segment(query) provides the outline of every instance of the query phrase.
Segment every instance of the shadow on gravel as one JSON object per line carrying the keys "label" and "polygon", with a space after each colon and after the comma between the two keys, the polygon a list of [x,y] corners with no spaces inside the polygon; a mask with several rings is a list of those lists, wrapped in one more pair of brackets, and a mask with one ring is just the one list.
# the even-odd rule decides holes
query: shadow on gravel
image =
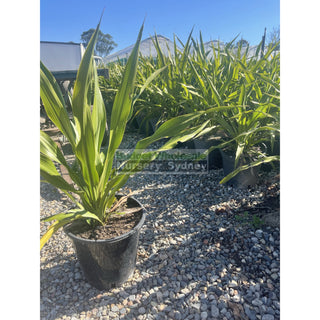
{"label": "shadow on gravel", "polygon": [[68,207],[73,204],[72,203],[71,200],[62,192],[57,189],[50,184],[44,182],[40,182],[40,195],[44,200],[49,201],[57,201],[59,204],[64,205]]}
{"label": "shadow on gravel", "polygon": [[[256,298],[249,291],[251,278],[257,283],[262,279],[270,279],[270,275],[264,266],[273,260],[269,237],[264,238],[265,246],[269,248],[263,256],[255,255],[257,249],[253,243],[242,237],[241,232],[250,232],[250,227],[239,229],[230,219],[227,212],[222,212],[218,215],[209,210],[207,205],[190,207],[188,198],[181,202],[181,206],[188,210],[183,214],[193,219],[186,224],[178,224],[183,217],[175,210],[177,206],[162,198],[161,204],[149,200],[146,208],[149,212],[140,237],[136,270],[139,278],[135,277],[119,288],[106,292],[100,291],[87,284],[73,254],[53,259],[58,265],[41,270],[41,319],[50,320],[85,312],[88,319],[102,319],[105,315],[98,312],[99,307],[108,308],[107,315],[111,312],[123,319],[137,319],[139,314],[150,314],[155,319],[186,319],[206,311],[209,319],[223,318],[222,314],[218,315],[219,310],[226,309],[235,320],[256,319],[256,314],[251,301]],[[273,299],[279,301],[279,282],[277,279],[275,287],[264,280],[259,289],[259,299],[265,301],[271,308]],[[157,187],[149,189],[151,199],[157,199]],[[244,310],[243,303],[248,304],[251,308]],[[114,310],[110,312],[112,303],[118,306]],[[170,238],[170,245],[162,241]],[[269,229],[269,233],[275,236],[276,232]],[[261,314],[266,313],[260,305]],[[171,185],[173,191],[177,186]],[[236,302],[237,293],[240,300]],[[153,246],[157,248],[153,254]],[[274,319],[279,319],[276,314]],[[55,283],[60,284],[56,288]]]}
{"label": "shadow on gravel", "polygon": [[[230,286],[230,275],[234,274],[243,281],[262,278],[264,274],[257,263],[244,267],[233,252],[227,257],[221,257],[217,248],[210,245],[210,242],[216,242],[221,234],[215,233],[216,240],[212,239],[213,234],[206,231],[191,236],[186,245],[179,244],[158,250],[156,254],[152,254],[151,246],[143,247],[143,237],[140,242],[137,267],[142,279],[131,285],[125,284],[119,288],[120,299],[115,298],[116,293],[112,293],[114,289],[109,292],[113,295],[107,295],[91,286],[86,281],[74,255],[63,257],[57,257],[58,265],[41,271],[41,287],[46,287],[46,295],[41,298],[46,310],[52,310],[40,319],[48,320],[60,318],[85,312],[90,319],[101,319],[103,315],[92,313],[94,309],[109,306],[108,314],[112,304],[120,305],[131,310],[125,312],[123,319],[136,319],[140,313],[153,315],[154,319],[186,319],[188,315],[203,312],[207,312],[210,320],[217,311],[218,304],[220,309],[226,308],[230,310],[235,320],[250,319],[245,312],[242,304],[225,299],[224,295],[231,292],[225,288]],[[185,256],[181,260],[181,250],[192,244],[198,243],[197,248],[201,250],[201,255],[189,258]],[[148,297],[138,303],[131,297],[133,304],[128,306],[133,289],[136,296],[140,294],[144,297],[146,291],[151,292]],[[45,280],[52,278],[53,273],[57,275],[56,281],[63,285],[63,290],[55,290],[55,283],[49,283]],[[249,281],[246,286],[233,284],[233,290],[238,290],[243,297],[249,286]],[[261,288],[261,298],[271,299],[272,288]],[[248,297],[243,300],[250,305],[253,298]],[[205,258],[215,253],[213,260],[205,260]],[[121,317],[121,308],[114,312]],[[252,316],[256,313],[251,306],[250,311]],[[230,248],[225,241],[223,245],[225,249]],[[224,237],[233,232],[224,231]],[[179,238],[179,232],[175,232],[174,236]],[[217,278],[222,281],[218,283],[214,282]],[[234,273],[240,266],[242,270]],[[229,262],[233,265],[228,267]],[[238,241],[234,236],[233,240]],[[55,297],[51,301],[50,297]]]}

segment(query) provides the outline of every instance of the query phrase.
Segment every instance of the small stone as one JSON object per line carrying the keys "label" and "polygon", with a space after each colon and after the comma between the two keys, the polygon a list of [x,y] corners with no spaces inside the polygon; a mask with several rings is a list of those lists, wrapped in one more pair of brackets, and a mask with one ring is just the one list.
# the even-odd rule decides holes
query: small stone
{"label": "small stone", "polygon": [[240,294],[237,294],[233,296],[232,300],[237,303],[239,303],[241,301],[241,297]]}
{"label": "small stone", "polygon": [[180,293],[187,294],[189,293],[189,289],[188,288],[184,288],[180,290],[182,292]]}
{"label": "small stone", "polygon": [[262,301],[257,298],[252,301],[252,305],[257,306],[261,306],[263,304]]}
{"label": "small stone", "polygon": [[225,315],[227,313],[227,309],[225,308],[224,307],[221,311],[221,314]]}
{"label": "small stone", "polygon": [[164,253],[160,253],[160,255],[159,256],[161,260],[165,260],[169,257]]}
{"label": "small stone", "polygon": [[190,274],[185,275],[187,276],[188,280],[192,280],[193,276]]}
{"label": "small stone", "polygon": [[173,245],[177,244],[177,241],[171,238],[170,237],[169,243]]}
{"label": "small stone", "polygon": [[245,306],[244,309],[246,314],[250,320],[256,320],[257,318],[256,319],[256,314],[254,310],[252,310],[247,306]]}
{"label": "small stone", "polygon": [[261,229],[257,229],[259,230],[256,230],[255,234],[258,238],[262,238],[263,234],[263,231]]}
{"label": "small stone", "polygon": [[202,312],[201,313],[201,319],[207,319],[208,315],[206,311]]}
{"label": "small stone", "polygon": [[273,301],[273,305],[279,310],[280,310],[280,305],[279,301]]}
{"label": "small stone", "polygon": [[159,311],[163,311],[166,307],[166,305],[164,304],[159,304],[161,305],[157,305],[159,306],[157,307]]}
{"label": "small stone", "polygon": [[182,319],[182,315],[181,315],[180,311],[175,311],[174,316],[175,320],[181,320]]}
{"label": "small stone", "polygon": [[217,317],[215,318],[219,317],[220,312],[217,306],[213,304],[211,306],[211,316],[213,317]]}
{"label": "small stone", "polygon": [[200,316],[197,312],[195,315],[194,313],[194,318],[192,319],[196,320],[200,320]]}
{"label": "small stone", "polygon": [[128,297],[130,301],[134,301],[135,299],[135,295],[131,295]]}
{"label": "small stone", "polygon": [[202,303],[201,306],[200,310],[202,311],[206,311],[208,308],[207,304]]}
{"label": "small stone", "polygon": [[75,275],[75,280],[80,280],[81,278],[81,273],[80,272],[76,272]]}
{"label": "small stone", "polygon": [[119,312],[119,310],[118,306],[114,305],[111,307],[111,311],[114,312]]}
{"label": "small stone", "polygon": [[274,280],[278,279],[278,275],[276,273],[272,273],[274,274],[271,274],[271,278]]}
{"label": "small stone", "polygon": [[261,291],[260,290],[260,285],[258,282],[256,285],[255,283],[254,290],[257,292]]}
{"label": "small stone", "polygon": [[163,295],[159,290],[156,294],[157,300],[158,302],[162,302],[163,298]]}
{"label": "small stone", "polygon": [[262,316],[262,320],[274,320],[274,316],[269,314],[265,314]]}
{"label": "small stone", "polygon": [[251,238],[252,242],[257,243],[259,242],[258,238],[254,237]]}
{"label": "small stone", "polygon": [[199,303],[196,303],[192,304],[192,307],[196,309],[196,310],[200,310],[201,304]]}
{"label": "small stone", "polygon": [[139,313],[141,314],[145,314],[146,312],[146,311],[144,307],[140,307],[138,310]]}
{"label": "small stone", "polygon": [[233,280],[227,285],[231,288],[233,288],[238,286],[238,283],[234,280]]}

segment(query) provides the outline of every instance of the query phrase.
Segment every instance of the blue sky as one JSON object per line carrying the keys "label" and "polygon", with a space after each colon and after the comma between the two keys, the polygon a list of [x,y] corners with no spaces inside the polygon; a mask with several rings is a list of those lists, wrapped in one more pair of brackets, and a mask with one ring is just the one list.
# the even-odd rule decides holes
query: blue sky
{"label": "blue sky", "polygon": [[100,28],[102,32],[111,34],[118,46],[113,52],[124,48],[134,43],[143,20],[146,16],[143,40],[156,32],[173,40],[173,34],[177,35],[184,43],[194,25],[193,35],[197,38],[201,29],[204,42],[219,39],[223,41],[230,41],[240,32],[239,38],[247,39],[252,45],[260,43],[265,27],[267,28],[267,32],[280,25],[280,0],[181,0],[177,1],[171,0],[123,0],[119,1],[103,0],[78,1],[74,0],[57,0],[53,1],[47,0],[40,0],[40,40],[45,41],[80,42],[82,32],[96,27],[103,9],[105,7],[102,23]]}

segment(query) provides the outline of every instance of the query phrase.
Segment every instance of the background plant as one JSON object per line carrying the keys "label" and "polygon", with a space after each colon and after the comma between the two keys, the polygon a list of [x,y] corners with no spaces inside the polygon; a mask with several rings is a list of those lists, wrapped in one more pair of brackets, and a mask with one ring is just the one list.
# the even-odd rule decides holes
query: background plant
{"label": "background plant", "polygon": [[[216,148],[225,149],[235,156],[235,171],[221,181],[226,182],[240,172],[254,166],[280,159],[278,155],[267,155],[266,150],[263,146],[264,141],[273,144],[280,131],[280,123],[279,119],[280,109],[280,55],[271,56],[275,46],[270,46],[262,59],[259,58],[259,46],[253,57],[248,58],[249,46],[243,53],[240,46],[236,52],[230,52],[228,45],[221,51],[219,47],[216,51],[212,43],[214,59],[202,63],[203,59],[190,61],[193,66],[193,70],[195,77],[198,82],[199,94],[203,99],[203,103],[208,106],[207,115],[204,119],[210,119],[210,125],[203,131],[221,132],[223,142],[217,146],[210,148],[208,152]],[[197,50],[197,57],[204,53],[201,43]]]}
{"label": "background plant", "polygon": [[[185,45],[175,35],[173,55],[168,49],[168,56],[164,55],[157,39],[157,34],[154,38],[154,45],[157,50],[157,58],[149,57],[140,57],[138,68],[137,81],[140,88],[149,76],[161,68],[167,67],[153,83],[148,86],[136,101],[132,114],[132,118],[140,116],[146,121],[153,119],[157,119],[158,125],[175,116],[192,112],[207,111],[202,116],[195,119],[195,124],[202,124],[209,120],[207,127],[197,136],[208,134],[222,136],[222,143],[215,148],[221,148],[235,156],[235,170],[249,163],[256,165],[266,162],[279,160],[279,156],[272,153],[274,141],[279,141],[280,120],[280,54],[274,51],[279,43],[272,43],[265,51],[261,58],[261,43],[253,50],[249,47],[247,42],[239,41],[234,45],[236,38],[226,45],[212,42],[208,44],[203,42],[201,32],[198,40],[193,38],[191,32]],[[178,49],[177,42],[181,45],[183,49]],[[116,74],[121,78],[121,71]]]}

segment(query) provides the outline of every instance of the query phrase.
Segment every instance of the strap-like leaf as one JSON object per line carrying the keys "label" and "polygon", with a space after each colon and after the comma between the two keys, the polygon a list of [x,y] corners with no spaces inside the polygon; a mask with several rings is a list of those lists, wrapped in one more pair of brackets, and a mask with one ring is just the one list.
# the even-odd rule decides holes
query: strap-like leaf
{"label": "strap-like leaf", "polygon": [[[99,178],[95,165],[96,161],[96,156],[99,155],[96,150],[98,144],[95,143],[95,136],[92,119],[90,106],[91,102],[91,96],[89,95],[94,73],[94,67],[93,58],[95,43],[96,43],[99,31],[100,21],[88,45],[80,64],[75,83],[72,103],[73,113],[75,118],[75,122],[77,130],[80,134],[80,139],[77,145],[76,151],[76,155],[80,162],[83,176],[88,186],[93,200],[96,196],[95,191]],[[100,141],[100,128],[98,128],[99,134],[97,134]],[[97,94],[98,99],[101,97]]]}
{"label": "strap-like leaf", "polygon": [[74,129],[69,119],[68,114],[66,110],[64,100],[62,96],[61,91],[56,81],[50,71],[46,68],[42,62],[40,62],[40,95],[47,115],[50,119],[65,136],[69,141],[72,147],[75,148],[75,134]]}
{"label": "strap-like leaf", "polygon": [[[96,153],[99,154],[104,135],[106,128],[107,119],[106,118],[106,111],[105,107],[99,87],[99,81],[96,68],[94,68],[94,101],[92,113],[92,121],[95,139]],[[98,160],[101,157],[97,157]]]}
{"label": "strap-like leaf", "polygon": [[41,176],[48,182],[54,186],[60,189],[72,192],[78,193],[78,190],[77,190],[71,185],[66,182],[59,173],[55,167],[55,166],[48,156],[44,155],[45,154],[40,154],[40,168]]}
{"label": "strap-like leaf", "polygon": [[66,167],[71,178],[81,189],[85,190],[86,185],[81,175],[80,175],[69,166],[62,153],[57,144],[45,133],[41,131],[40,132],[40,151],[43,155],[47,156],[50,160],[58,163],[61,164]]}
{"label": "strap-like leaf", "polygon": [[263,163],[268,163],[274,161],[280,161],[280,156],[268,156],[270,157],[265,157],[260,159],[256,161],[251,162],[251,163],[237,168],[221,180],[220,183],[221,184],[225,183],[234,177],[242,171],[244,171],[254,167],[257,166],[261,165]]}
{"label": "strap-like leaf", "polygon": [[46,233],[43,236],[40,241],[40,250],[41,250],[45,243],[50,239],[52,235],[65,225],[79,219],[91,219],[99,221],[99,223],[103,224],[102,222],[97,215],[94,214],[85,210],[78,209],[74,209],[66,213],[62,213],[54,215],[43,220],[44,221],[48,222],[54,220],[56,220],[48,229]]}
{"label": "strap-like leaf", "polygon": [[111,117],[109,135],[109,145],[103,171],[100,178],[99,191],[103,190],[111,172],[114,155],[122,140],[129,115],[130,115],[132,103],[132,96],[135,82],[138,60],[140,43],[144,26],[142,25],[135,45],[131,53],[125,68],[125,70],[121,84],[114,101]]}

